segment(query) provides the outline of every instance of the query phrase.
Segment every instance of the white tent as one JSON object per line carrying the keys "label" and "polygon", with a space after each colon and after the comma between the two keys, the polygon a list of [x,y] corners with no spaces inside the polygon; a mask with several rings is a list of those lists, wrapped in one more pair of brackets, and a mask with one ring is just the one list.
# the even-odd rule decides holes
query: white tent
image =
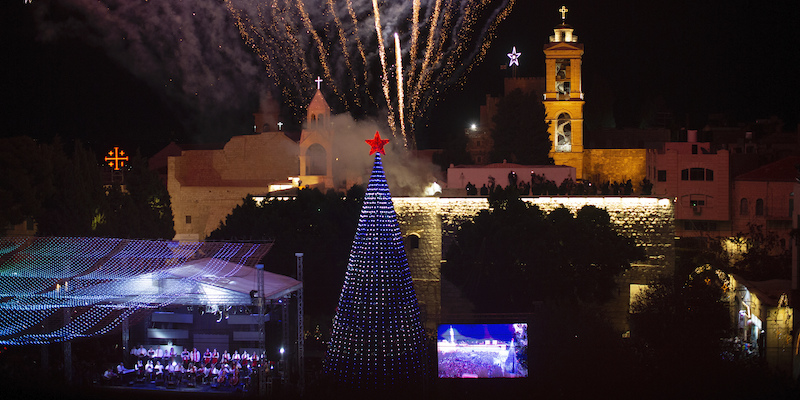
{"label": "white tent", "polygon": [[[135,240],[107,238],[12,238],[0,238],[0,344],[39,344],[97,335],[108,332],[139,311],[158,308],[172,304],[237,306],[252,304],[252,291],[258,291],[258,272],[255,266],[270,249],[272,243],[182,242]],[[301,288],[302,283],[288,277],[264,271],[264,297],[275,300]]]}

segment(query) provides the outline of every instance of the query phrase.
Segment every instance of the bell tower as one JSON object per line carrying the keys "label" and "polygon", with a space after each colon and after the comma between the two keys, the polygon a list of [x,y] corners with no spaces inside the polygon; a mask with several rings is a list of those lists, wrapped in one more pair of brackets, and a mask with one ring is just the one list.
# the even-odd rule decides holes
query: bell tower
{"label": "bell tower", "polygon": [[548,130],[552,144],[550,155],[557,165],[568,165],[576,168],[576,178],[583,178],[583,118],[584,95],[582,91],[581,76],[581,63],[584,50],[583,44],[579,43],[572,27],[565,23],[567,8],[563,5],[560,10],[562,22],[554,28],[554,35],[550,36],[550,42],[544,45],[546,67],[545,88],[543,103],[545,110],[545,120],[549,125]]}
{"label": "bell tower", "polygon": [[333,188],[333,160],[335,156],[333,148],[333,131],[331,125],[331,109],[323,97],[320,87],[322,80],[318,77],[315,81],[317,85],[317,90],[307,109],[307,114],[304,128],[301,134],[299,145],[299,155],[300,179],[303,185],[320,187],[323,191],[327,188]]}

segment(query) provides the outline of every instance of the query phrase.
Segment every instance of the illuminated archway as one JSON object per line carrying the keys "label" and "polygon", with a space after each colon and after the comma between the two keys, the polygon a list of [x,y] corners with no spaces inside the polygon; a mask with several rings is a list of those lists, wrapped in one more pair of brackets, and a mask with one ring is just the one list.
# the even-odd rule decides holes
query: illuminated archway
{"label": "illuminated archway", "polygon": [[324,147],[319,144],[314,144],[310,146],[306,152],[306,156],[308,161],[306,169],[306,175],[327,175],[327,152]]}
{"label": "illuminated archway", "polygon": [[565,112],[558,115],[555,131],[556,141],[555,148],[556,152],[571,152],[572,135],[571,118],[569,114]]}

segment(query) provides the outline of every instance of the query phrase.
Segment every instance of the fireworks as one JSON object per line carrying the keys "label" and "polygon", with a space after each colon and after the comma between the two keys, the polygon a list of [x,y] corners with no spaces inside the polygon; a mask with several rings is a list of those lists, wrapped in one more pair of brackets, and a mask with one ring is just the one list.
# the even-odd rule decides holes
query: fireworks
{"label": "fireworks", "polygon": [[[482,60],[493,38],[496,25],[510,13],[515,0],[492,1],[484,0],[414,0],[410,2],[365,0],[224,0],[246,44],[251,46],[264,63],[269,78],[282,92],[284,101],[298,113],[314,94],[313,78],[318,74],[324,74],[326,90],[339,102],[331,105],[339,111],[348,111],[355,117],[376,114],[379,109],[387,109],[387,122],[395,137],[400,137],[406,147],[414,147],[414,126],[424,120],[439,95],[447,88],[461,84],[476,62]],[[394,67],[387,61],[387,50],[383,43],[394,35]],[[373,93],[383,93],[383,98],[376,98]],[[404,76],[403,65],[408,65]]]}

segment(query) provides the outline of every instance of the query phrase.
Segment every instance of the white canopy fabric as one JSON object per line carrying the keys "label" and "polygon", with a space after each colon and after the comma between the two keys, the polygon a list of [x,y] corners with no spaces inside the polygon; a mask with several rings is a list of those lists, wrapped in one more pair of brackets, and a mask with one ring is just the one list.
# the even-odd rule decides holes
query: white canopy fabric
{"label": "white canopy fabric", "polygon": [[[1,237],[0,242],[0,344],[41,344],[97,335],[108,332],[138,311],[157,308],[172,304],[233,306],[252,304],[251,291],[259,289],[256,265],[271,248],[272,243],[182,242],[136,240],[109,238],[67,238]],[[268,299],[280,298],[301,287],[302,283],[292,278],[264,271],[264,296]]]}

